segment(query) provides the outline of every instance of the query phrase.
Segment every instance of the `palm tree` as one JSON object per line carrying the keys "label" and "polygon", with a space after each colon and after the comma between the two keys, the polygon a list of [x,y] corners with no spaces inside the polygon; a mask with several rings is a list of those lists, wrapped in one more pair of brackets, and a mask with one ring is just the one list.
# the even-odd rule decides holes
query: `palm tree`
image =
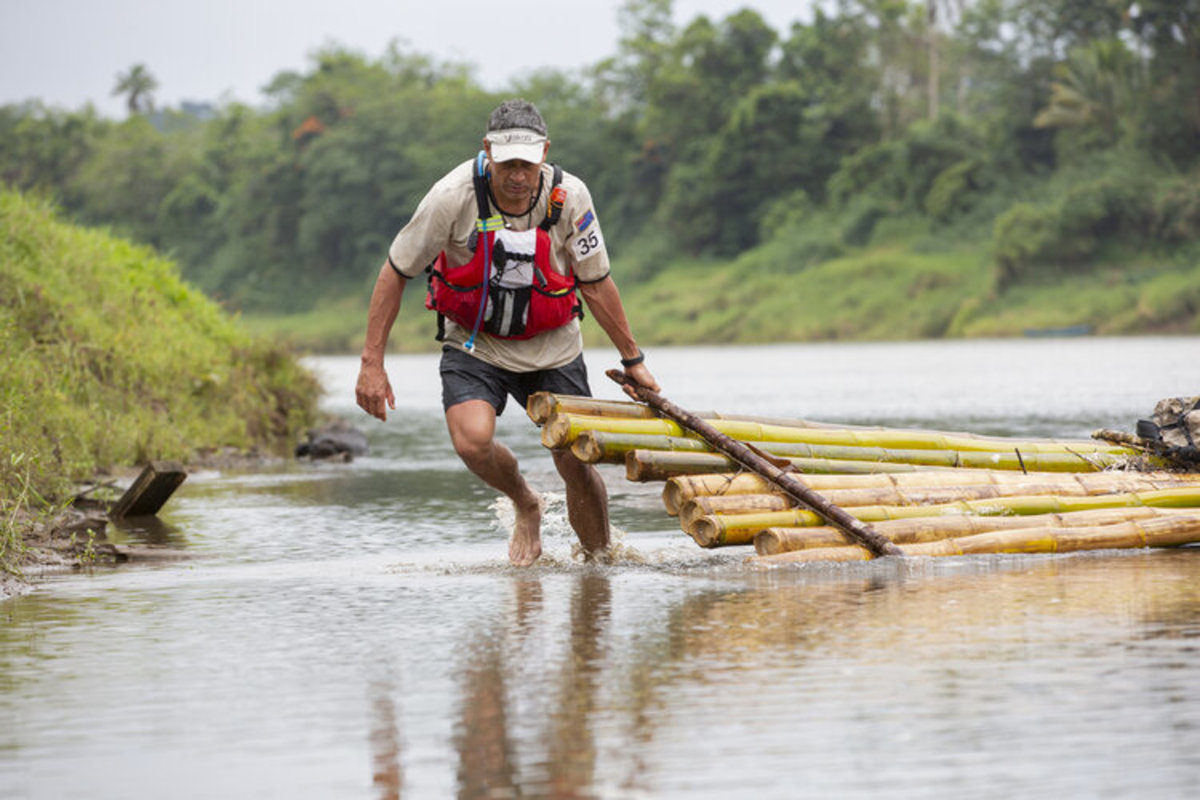
{"label": "palm tree", "polygon": [[1036,127],[1069,127],[1092,128],[1105,143],[1114,143],[1124,135],[1129,135],[1141,117],[1140,104],[1144,97],[1145,82],[1142,77],[1137,58],[1120,39],[1095,40],[1072,50],[1065,61],[1054,67],[1056,80],[1050,83],[1051,92],[1047,106],[1039,112],[1034,121]]}
{"label": "palm tree", "polygon": [[134,64],[127,73],[117,73],[117,83],[112,93],[114,95],[126,95],[127,108],[131,116],[144,111],[153,110],[153,93],[158,87],[158,82],[143,64]]}

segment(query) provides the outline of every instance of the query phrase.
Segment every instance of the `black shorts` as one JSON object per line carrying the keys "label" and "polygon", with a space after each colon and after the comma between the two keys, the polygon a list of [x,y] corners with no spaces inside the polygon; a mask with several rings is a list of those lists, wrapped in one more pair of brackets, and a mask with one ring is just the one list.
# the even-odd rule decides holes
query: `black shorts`
{"label": "black shorts", "polygon": [[581,396],[591,396],[583,354],[562,367],[531,372],[515,372],[497,367],[453,347],[444,347],[440,364],[444,410],[468,400],[479,399],[486,400],[495,408],[497,416],[503,413],[509,395],[519,402],[522,408],[526,407],[529,395],[538,391],[542,391]]}

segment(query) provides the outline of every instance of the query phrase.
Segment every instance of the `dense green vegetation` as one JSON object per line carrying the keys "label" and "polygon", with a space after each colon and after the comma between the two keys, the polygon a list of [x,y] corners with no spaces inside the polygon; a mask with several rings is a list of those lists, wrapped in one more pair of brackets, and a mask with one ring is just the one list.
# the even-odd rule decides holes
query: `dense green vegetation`
{"label": "dense green vegetation", "polygon": [[10,568],[24,511],[46,511],[67,498],[74,481],[93,477],[98,471],[163,458],[190,460],[206,450],[268,448],[294,444],[315,415],[317,385],[291,354],[268,342],[253,338],[208,298],[179,278],[175,265],[148,249],[100,231],[83,229],[61,221],[46,203],[0,190],[0,567]]}
{"label": "dense green vegetation", "polygon": [[[488,111],[504,96],[522,95],[538,103],[550,125],[554,158],[587,180],[595,196],[620,284],[643,342],[989,335],[1084,323],[1106,332],[1198,331],[1200,240],[1200,0],[829,0],[807,21],[776,32],[753,10],[673,25],[670,0],[626,0],[620,9],[624,36],[613,56],[576,75],[547,69],[498,94],[483,91],[466,65],[441,63],[395,46],[377,59],[332,47],[314,55],[310,69],[276,76],[265,109],[229,104],[206,116],[168,109],[151,114],[146,98],[157,84],[140,64],[124,76],[131,114],[124,122],[33,105],[0,108],[0,181],[50,194],[77,221],[105,225],[170,254],[193,285],[246,314],[256,327],[282,332],[309,347],[349,351],[361,330],[366,299],[388,244],[433,181],[477,149]],[[431,346],[432,320],[418,312],[420,288],[414,285],[393,344],[404,349]]]}

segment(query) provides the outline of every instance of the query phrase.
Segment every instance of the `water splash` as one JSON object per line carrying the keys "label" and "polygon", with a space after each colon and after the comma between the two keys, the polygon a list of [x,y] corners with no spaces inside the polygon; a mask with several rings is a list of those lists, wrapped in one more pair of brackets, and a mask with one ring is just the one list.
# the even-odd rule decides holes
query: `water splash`
{"label": "water splash", "polygon": [[[641,552],[626,542],[626,531],[610,525],[610,545],[603,554],[587,556],[568,520],[565,494],[556,492],[542,492],[542,524],[541,528],[543,553],[538,562],[539,566],[565,566],[591,563],[610,566],[625,565],[647,565],[655,561],[647,555]],[[510,499],[500,495],[488,508],[495,514],[495,526],[509,537],[512,533],[515,525],[515,509]]]}

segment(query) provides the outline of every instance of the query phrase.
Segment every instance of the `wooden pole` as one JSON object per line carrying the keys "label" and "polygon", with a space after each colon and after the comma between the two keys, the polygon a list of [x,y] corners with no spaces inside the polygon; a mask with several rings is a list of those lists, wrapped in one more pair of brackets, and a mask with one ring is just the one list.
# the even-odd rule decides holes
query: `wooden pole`
{"label": "wooden pole", "polygon": [[875,532],[869,525],[851,516],[796,480],[782,467],[719,431],[711,425],[670,402],[657,393],[637,383],[620,370],[609,370],[606,374],[617,383],[631,388],[638,398],[663,414],[702,437],[716,449],[751,470],[766,477],[795,499],[803,503],[865,548],[875,557],[903,555],[903,551],[889,540]]}
{"label": "wooden pole", "polygon": [[156,514],[187,477],[186,470],[178,463],[171,461],[154,461],[147,464],[133,483],[109,511],[111,517],[151,516]]}

